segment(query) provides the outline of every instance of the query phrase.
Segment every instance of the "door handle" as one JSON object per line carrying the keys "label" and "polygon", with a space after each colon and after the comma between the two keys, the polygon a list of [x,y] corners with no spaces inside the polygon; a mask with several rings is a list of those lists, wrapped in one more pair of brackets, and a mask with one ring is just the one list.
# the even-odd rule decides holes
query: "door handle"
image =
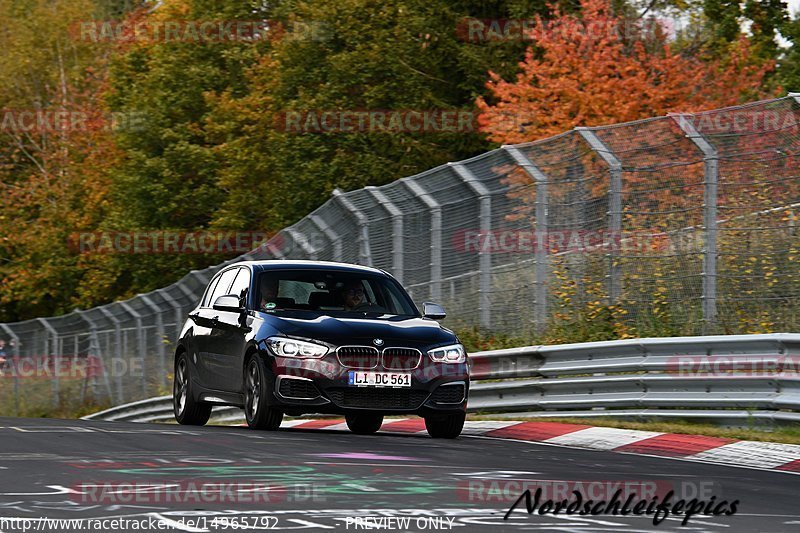
{"label": "door handle", "polygon": [[215,327],[219,325],[219,318],[218,316],[214,316],[211,320],[212,325]]}

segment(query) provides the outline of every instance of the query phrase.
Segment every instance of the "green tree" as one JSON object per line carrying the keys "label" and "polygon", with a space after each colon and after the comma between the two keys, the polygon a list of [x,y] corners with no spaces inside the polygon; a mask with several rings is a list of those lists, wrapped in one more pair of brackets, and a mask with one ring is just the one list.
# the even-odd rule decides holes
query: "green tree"
{"label": "green tree", "polygon": [[[181,33],[179,39],[143,40],[121,43],[111,64],[109,102],[115,111],[142,117],[140,127],[123,132],[116,139],[126,156],[125,162],[114,171],[112,183],[112,211],[103,229],[122,231],[162,230],[189,231],[207,228],[225,194],[217,185],[218,163],[210,150],[202,125],[209,111],[205,95],[229,90],[234,94],[244,93],[246,83],[243,71],[269,43],[258,39],[195,40],[191,34]],[[139,256],[115,255],[106,262],[107,275],[116,277],[115,285],[120,292],[117,296],[127,296],[162,286],[184,275],[187,269],[200,268],[217,263],[230,256],[214,255],[156,255],[143,262]],[[255,21],[268,18],[269,12],[260,2],[223,2],[207,0],[165,0],[157,6],[133,12],[127,18],[129,24],[143,23],[155,27],[173,21]]]}
{"label": "green tree", "polygon": [[693,40],[687,48],[691,50],[701,49],[722,58],[729,55],[732,48],[743,34],[747,34],[752,45],[754,55],[764,61],[777,61],[778,67],[768,81],[769,85],[777,85],[788,88],[797,87],[800,80],[800,60],[796,44],[800,35],[798,28],[798,21],[791,19],[787,2],[780,0],[747,0],[743,2],[731,0],[703,0],[702,11],[697,30],[693,31]]}
{"label": "green tree", "polygon": [[486,71],[513,72],[527,44],[521,40],[468,41],[458,31],[465,18],[499,18],[529,16],[547,11],[546,2],[414,0],[321,0],[286,3],[279,12],[285,18],[319,26],[322,33],[318,39],[283,38],[248,72],[248,94],[238,98],[232,91],[209,100],[216,109],[206,128],[220,163],[220,187],[227,193],[212,223],[221,227],[250,227],[258,220],[272,231],[295,221],[324,202],[335,187],[349,190],[368,185],[379,185],[451,161],[481,153],[489,146],[477,131],[310,133],[286,133],[276,126],[283,112],[374,110],[472,110],[475,96],[484,93]]}

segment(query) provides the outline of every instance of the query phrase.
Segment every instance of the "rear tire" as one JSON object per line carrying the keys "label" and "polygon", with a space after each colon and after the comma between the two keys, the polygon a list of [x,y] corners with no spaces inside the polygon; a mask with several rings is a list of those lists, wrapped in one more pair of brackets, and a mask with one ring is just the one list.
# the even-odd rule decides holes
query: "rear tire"
{"label": "rear tire", "polygon": [[364,413],[362,414],[354,414],[346,415],[346,422],[348,427],[353,433],[363,435],[373,434],[377,432],[382,425],[384,419],[384,415],[378,414]]}
{"label": "rear tire", "polygon": [[429,434],[432,438],[440,438],[453,439],[459,436],[463,430],[466,414],[465,412],[458,412],[460,413],[441,415],[430,415],[424,417],[426,429]]}
{"label": "rear tire", "polygon": [[183,351],[178,357],[175,366],[175,371],[173,385],[173,406],[175,418],[179,424],[201,426],[206,424],[211,414],[212,406],[209,404],[195,400],[192,390],[192,382],[189,368],[190,368],[187,354]]}
{"label": "rear tire", "polygon": [[284,413],[267,405],[272,389],[272,379],[267,371],[263,361],[258,355],[254,355],[249,359],[245,369],[244,383],[245,387],[245,417],[249,428],[273,431],[280,427]]}

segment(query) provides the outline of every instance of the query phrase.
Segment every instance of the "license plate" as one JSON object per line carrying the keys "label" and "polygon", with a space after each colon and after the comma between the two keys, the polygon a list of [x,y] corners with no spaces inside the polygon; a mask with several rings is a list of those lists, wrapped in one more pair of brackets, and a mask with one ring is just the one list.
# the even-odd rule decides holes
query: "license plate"
{"label": "license plate", "polygon": [[357,386],[376,387],[386,387],[399,388],[411,386],[411,374],[405,373],[375,372],[349,371],[349,385]]}

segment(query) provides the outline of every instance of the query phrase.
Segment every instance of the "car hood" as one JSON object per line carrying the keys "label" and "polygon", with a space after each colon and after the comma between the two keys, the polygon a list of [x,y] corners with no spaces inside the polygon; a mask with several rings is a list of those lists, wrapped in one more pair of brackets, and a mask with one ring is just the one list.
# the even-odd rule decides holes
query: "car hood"
{"label": "car hood", "polygon": [[345,318],[322,315],[305,318],[268,315],[264,318],[272,327],[285,335],[318,340],[336,345],[373,345],[373,339],[383,339],[383,346],[405,346],[419,348],[457,342],[456,336],[433,320],[411,317],[393,317],[389,319]]}

